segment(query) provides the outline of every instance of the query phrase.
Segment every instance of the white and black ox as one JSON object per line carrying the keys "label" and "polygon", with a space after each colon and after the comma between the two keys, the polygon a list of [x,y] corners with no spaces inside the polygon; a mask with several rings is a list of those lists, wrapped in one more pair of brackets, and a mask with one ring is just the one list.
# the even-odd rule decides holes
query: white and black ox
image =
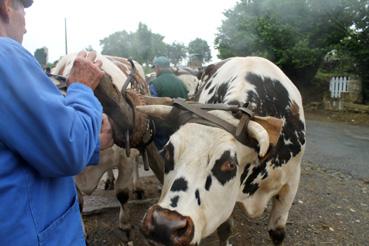
{"label": "white and black ox", "polygon": [[[268,226],[269,234],[274,244],[279,244],[284,240],[287,217],[297,191],[300,177],[300,166],[305,146],[305,123],[301,97],[299,91],[284,73],[272,62],[260,57],[234,57],[206,67],[202,77],[198,99],[199,103],[237,105],[241,106],[250,105],[256,115],[250,119],[246,131],[250,141],[258,144],[247,146],[236,140],[234,135],[218,127],[189,122],[182,125],[170,138],[163,151],[165,162],[165,175],[161,196],[158,202],[147,210],[142,225],[142,231],[149,242],[155,245],[192,245],[199,244],[201,240],[217,230],[221,245],[228,243],[227,239],[230,235],[230,217],[237,201],[241,203],[250,217],[254,218],[263,214],[269,200],[273,201]],[[144,112],[152,117],[164,119],[173,113],[172,106],[162,105],[148,105],[138,107],[139,111]],[[229,112],[218,110],[208,112],[237,127],[240,121]]]}

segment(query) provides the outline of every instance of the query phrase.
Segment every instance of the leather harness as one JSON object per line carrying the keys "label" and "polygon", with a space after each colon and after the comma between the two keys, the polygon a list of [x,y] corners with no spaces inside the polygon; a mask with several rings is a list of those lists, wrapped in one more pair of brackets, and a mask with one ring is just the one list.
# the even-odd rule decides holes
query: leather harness
{"label": "leather harness", "polygon": [[[174,107],[169,115],[169,119],[175,122],[179,125],[183,125],[187,123],[196,123],[209,126],[216,127],[220,128],[225,130],[231,134],[240,142],[245,145],[253,148],[258,150],[258,145],[257,141],[253,138],[249,137],[247,129],[249,121],[254,115],[254,114],[247,104],[243,107],[235,105],[219,104],[207,104],[188,102],[182,99],[178,98],[173,100],[173,105]],[[224,120],[208,112],[206,112],[210,110],[217,110],[230,111],[235,117],[240,118],[238,126],[236,127]]]}

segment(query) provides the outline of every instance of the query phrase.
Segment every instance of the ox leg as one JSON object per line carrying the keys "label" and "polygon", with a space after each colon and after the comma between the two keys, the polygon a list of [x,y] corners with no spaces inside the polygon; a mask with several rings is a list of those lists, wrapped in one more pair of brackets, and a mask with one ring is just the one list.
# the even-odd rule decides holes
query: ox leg
{"label": "ox leg", "polygon": [[132,227],[130,223],[130,218],[128,209],[128,205],[127,203],[129,199],[129,188],[128,188],[132,181],[132,176],[135,163],[134,162],[136,157],[132,154],[130,158],[127,158],[124,151],[120,151],[120,158],[118,166],[118,177],[115,184],[115,193],[117,198],[120,203],[119,222],[119,233],[116,233],[121,241],[127,242],[132,240]]}
{"label": "ox leg", "polygon": [[233,220],[234,219],[230,218],[229,219],[219,226],[217,230],[217,234],[220,241],[219,245],[222,246],[231,246],[231,244],[229,242],[229,238],[231,235],[232,234]]}
{"label": "ox leg", "polygon": [[77,194],[79,206],[80,211],[82,214],[84,203],[83,195],[82,193],[78,187],[76,184],[76,186]]}
{"label": "ox leg", "polygon": [[268,227],[269,234],[271,239],[275,245],[280,245],[283,241],[285,237],[285,228],[288,217],[289,211],[291,207],[297,191],[300,175],[300,166],[298,165],[295,175],[290,181],[290,182],[284,185],[276,196],[273,197],[272,202],[272,208],[269,220]]}
{"label": "ox leg", "polygon": [[108,169],[106,173],[107,173],[107,180],[106,178],[104,189],[107,190],[113,190],[114,188],[115,177],[114,176],[113,169]]}
{"label": "ox leg", "polygon": [[80,191],[84,194],[90,195],[96,188],[103,174],[108,170],[113,168],[117,165],[115,160],[117,159],[119,154],[120,148],[116,146],[112,147],[100,152],[100,163],[96,166],[88,166],[78,175],[74,177],[76,185]]}
{"label": "ox leg", "polygon": [[133,177],[132,186],[132,190],[134,195],[134,199],[140,200],[144,199],[144,189],[140,187],[138,183],[139,175],[139,169],[140,157],[138,152],[136,157],[134,165],[132,179]]}

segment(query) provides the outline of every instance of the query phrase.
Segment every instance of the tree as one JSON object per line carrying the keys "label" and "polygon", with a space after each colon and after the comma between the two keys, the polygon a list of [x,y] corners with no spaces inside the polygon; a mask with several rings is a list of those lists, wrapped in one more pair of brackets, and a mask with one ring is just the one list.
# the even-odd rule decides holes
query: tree
{"label": "tree", "polygon": [[[346,14],[350,16],[352,21],[351,25],[345,28],[347,33],[346,37],[341,42],[340,48],[347,52],[354,58],[356,66],[354,68],[361,78],[363,87],[363,97],[364,103],[369,103],[369,36],[369,18],[368,14],[369,10],[369,0],[354,0],[356,1],[351,1],[349,7],[346,8]],[[342,25],[337,19],[338,24]]]}
{"label": "tree", "polygon": [[187,49],[185,45],[180,43],[173,42],[173,43],[168,45],[167,47],[167,51],[168,57],[173,64],[176,65],[182,61],[186,56]]}
{"label": "tree", "polygon": [[135,46],[134,47],[135,53],[134,57],[139,61],[147,64],[151,63],[154,57],[158,54],[164,54],[166,51],[166,44],[163,42],[164,36],[160,35],[161,34],[152,33],[148,26],[142,23],[139,23],[139,26],[136,32],[133,34],[135,42]]}
{"label": "tree", "polygon": [[36,49],[34,53],[34,55],[36,59],[43,68],[45,68],[47,64],[48,58],[48,49],[45,47],[41,47],[43,48]]}
{"label": "tree", "polygon": [[95,49],[90,45],[88,45],[85,49],[85,50],[90,52],[91,51],[95,51]]}
{"label": "tree", "polygon": [[209,46],[206,41],[199,38],[196,38],[196,39],[190,42],[188,46],[188,53],[191,55],[196,55],[200,57],[200,59],[201,63],[210,61],[211,57],[212,59],[211,52]]}
{"label": "tree", "polygon": [[277,1],[269,0],[261,0],[255,1],[245,0],[241,0],[233,9],[226,11],[224,20],[215,39],[216,48],[219,50],[220,58],[226,58],[232,56],[239,56],[256,55],[266,57],[281,67],[284,72],[297,84],[307,84],[311,82],[316,73],[323,58],[327,52],[334,48],[345,35],[337,24],[332,19],[338,16],[342,25],[346,26],[348,23],[347,15],[343,14],[346,6],[346,0],[327,0],[323,1],[315,0],[281,0]]}
{"label": "tree", "polygon": [[118,56],[123,57],[128,57],[132,56],[133,52],[134,43],[132,39],[132,34],[125,31],[118,31],[120,32],[116,32],[101,40],[100,39],[100,44],[102,47],[102,54]]}
{"label": "tree", "polygon": [[113,55],[123,57],[131,57],[141,63],[146,64],[151,63],[154,57],[159,54],[165,54],[167,51],[166,44],[163,42],[164,36],[160,35],[161,34],[152,33],[148,26],[139,22],[138,29],[134,32],[129,33],[125,31],[116,32],[107,37],[100,41],[100,45],[102,46],[102,54]]}

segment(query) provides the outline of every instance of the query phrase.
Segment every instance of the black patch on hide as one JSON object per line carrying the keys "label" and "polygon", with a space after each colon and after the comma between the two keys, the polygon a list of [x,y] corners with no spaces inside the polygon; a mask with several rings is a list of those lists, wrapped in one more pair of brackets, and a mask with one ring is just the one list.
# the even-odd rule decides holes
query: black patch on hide
{"label": "black patch on hide", "polygon": [[181,178],[176,179],[172,185],[171,190],[171,191],[175,192],[184,191],[184,192],[186,191],[188,187],[188,182],[184,179],[186,178],[181,177]]}
{"label": "black patch on hide", "polygon": [[249,169],[251,165],[249,162],[245,167],[243,173],[241,175],[240,179],[240,183],[242,184],[246,178],[249,171]]}
{"label": "black patch on hide", "polygon": [[195,192],[195,196],[198,204],[200,207],[201,203],[200,194],[198,188]]}
{"label": "black patch on hide", "polygon": [[205,187],[206,190],[209,191],[212,183],[212,179],[211,175],[209,175],[206,180]]}
{"label": "black patch on hide", "polygon": [[[222,103],[226,94],[230,83],[228,82],[224,82],[226,83],[221,84],[217,90],[215,90],[213,94],[209,100],[208,99],[208,103],[213,104],[218,103]],[[211,94],[209,91],[209,95]]]}
{"label": "black patch on hide", "polygon": [[[260,174],[263,178],[267,173],[266,166],[266,162],[264,162],[256,165],[252,170],[250,176],[249,174],[244,182],[244,184],[243,193],[247,194],[251,196],[252,195],[258,190],[259,186],[259,184],[254,182]],[[249,165],[247,169],[249,169],[250,166]],[[248,173],[244,174],[247,175],[247,174]]]}
{"label": "black patch on hide", "polygon": [[[255,111],[257,115],[264,116],[272,116],[286,120],[282,130],[282,133],[276,146],[274,154],[269,157],[266,161],[272,160],[272,164],[275,168],[286,163],[293,157],[300,153],[302,144],[305,144],[305,125],[300,119],[298,111],[298,106],[295,101],[291,100],[288,92],[279,80],[274,80],[267,77],[262,78],[261,76],[253,73],[248,73],[245,78],[247,81],[255,86],[256,94],[253,90],[247,92],[248,103],[254,103],[257,107]],[[284,140],[292,142],[290,144],[286,145]]]}
{"label": "black patch on hide", "polygon": [[223,185],[235,177],[237,172],[237,167],[234,169],[230,171],[222,171],[222,165],[227,161],[237,163],[237,159],[236,158],[231,156],[230,151],[225,151],[220,158],[221,159],[216,160],[216,161],[211,171],[212,171],[212,173],[219,182]]}
{"label": "black patch on hide", "polygon": [[170,202],[171,200],[170,206],[174,208],[176,208],[178,204],[179,198],[179,196],[176,196],[172,198],[171,198]]}

